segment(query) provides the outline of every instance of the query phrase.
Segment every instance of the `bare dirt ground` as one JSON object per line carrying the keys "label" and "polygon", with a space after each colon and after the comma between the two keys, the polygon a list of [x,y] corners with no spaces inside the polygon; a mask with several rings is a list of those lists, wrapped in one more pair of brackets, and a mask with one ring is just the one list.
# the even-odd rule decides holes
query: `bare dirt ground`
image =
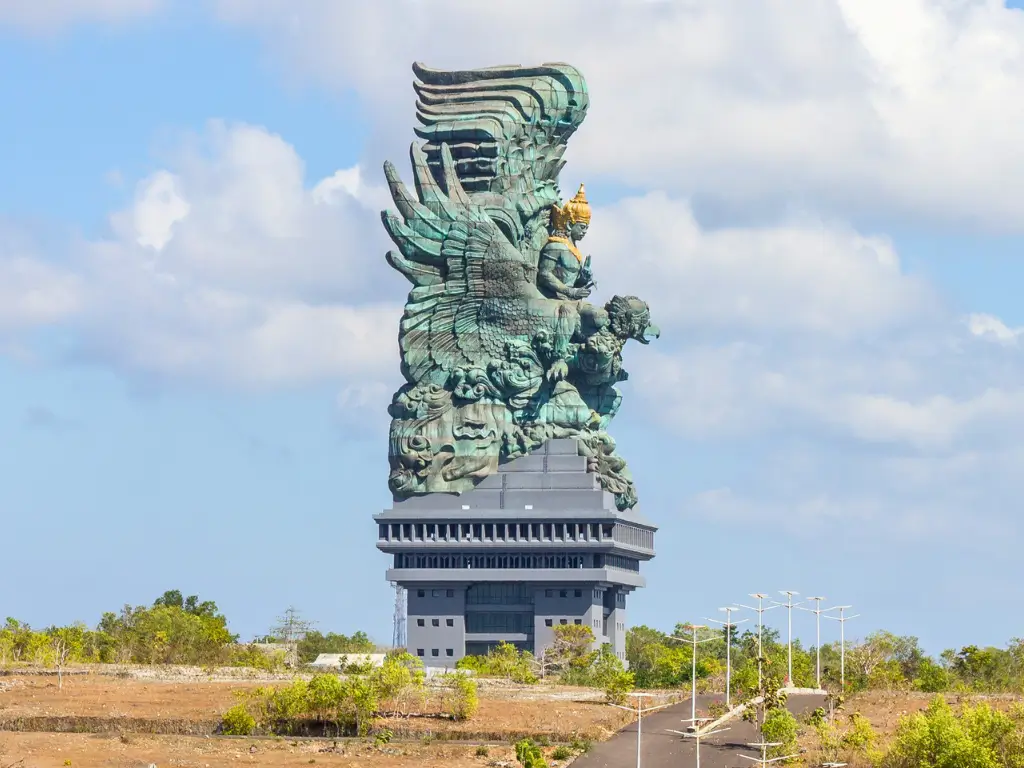
{"label": "bare dirt ground", "polygon": [[[56,676],[27,670],[0,676],[0,721],[10,723],[22,718],[101,718],[110,721],[110,734],[0,731],[0,768],[44,768],[71,765],[131,768],[150,766],[214,766],[248,764],[278,768],[311,764],[392,768],[423,765],[478,766],[516,764],[508,741],[518,733],[568,734],[595,741],[607,738],[630,720],[628,713],[603,705],[600,691],[552,686],[524,686],[498,681],[480,680],[479,711],[470,720],[460,723],[432,718],[411,718],[382,724],[413,736],[377,748],[368,740],[243,739],[212,736],[153,735],[131,732],[122,726],[128,719],[163,722],[184,721],[200,724],[200,735],[238,700],[234,693],[265,685],[285,684],[290,677],[274,676],[270,680],[182,673],[172,670],[162,677],[151,670],[139,676],[102,674],[98,671],[64,676],[63,689],[58,689]],[[476,745],[419,741],[417,735],[429,733],[448,739],[491,741],[487,756],[476,756]]]}

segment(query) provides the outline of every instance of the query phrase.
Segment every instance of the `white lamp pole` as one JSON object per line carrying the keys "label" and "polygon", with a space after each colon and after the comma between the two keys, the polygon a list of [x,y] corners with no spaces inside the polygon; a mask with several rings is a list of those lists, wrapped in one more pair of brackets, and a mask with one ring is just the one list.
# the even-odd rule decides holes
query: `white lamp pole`
{"label": "white lamp pole", "polygon": [[725,612],[727,617],[725,622],[708,618],[707,620],[711,622],[723,625],[726,631],[727,657],[726,701],[726,706],[731,709],[731,628],[737,624],[742,623],[747,619],[741,620],[733,624],[731,620],[731,613],[739,609],[736,607],[723,607],[718,610]]}
{"label": "white lamp pole", "polygon": [[763,612],[779,606],[773,605],[766,607],[762,607],[762,601],[770,596],[766,594],[762,593],[753,593],[748,596],[756,598],[759,606],[755,607],[739,604],[740,607],[755,611],[758,615],[758,630],[757,634],[758,646],[758,689],[762,688],[762,638],[763,616]]}
{"label": "white lamp pole", "polygon": [[806,600],[815,601],[816,608],[812,609],[801,606],[798,606],[800,609],[814,613],[816,617],[816,684],[818,689],[821,690],[821,672],[820,649],[820,619],[822,613],[834,609],[820,609],[821,602],[827,598],[818,596],[820,597],[810,597]]}
{"label": "white lamp pole", "polygon": [[788,590],[779,592],[787,596],[787,603],[779,603],[775,601],[777,605],[787,607],[788,611],[788,640],[787,644],[788,650],[788,664],[787,685],[793,686],[792,673],[792,608],[798,605],[792,602],[793,596],[799,594],[798,592]]}
{"label": "white lamp pole", "polygon": [[641,749],[642,727],[642,717],[647,713],[667,707],[672,706],[672,702],[647,708],[642,707],[642,699],[645,697],[651,697],[656,694],[641,692],[630,692],[628,695],[636,697],[636,708],[615,704],[611,704],[611,706],[633,712],[637,714],[636,768],[641,768]]}
{"label": "white lamp pole", "polygon": [[669,733],[674,733],[682,736],[685,738],[692,738],[695,740],[696,754],[696,768],[700,768],[700,739],[706,736],[714,735],[729,730],[729,728],[723,728],[703,733],[697,723],[708,722],[709,718],[700,718],[692,722],[695,729],[693,732],[682,732],[669,729]]}
{"label": "white lamp pole", "polygon": [[830,616],[826,616],[826,618],[839,621],[841,628],[841,691],[845,691],[845,623],[849,620],[858,617],[859,614],[851,616],[845,616],[844,611],[852,606],[847,605],[843,606],[837,606],[828,610],[840,610],[840,617]]}
{"label": "white lamp pole", "polygon": [[671,639],[681,640],[692,643],[692,664],[691,683],[692,687],[691,694],[691,721],[696,722],[696,673],[697,645],[701,642],[707,642],[716,639],[715,637],[698,639],[699,630],[708,628],[704,625],[700,625],[686,624],[683,628],[691,633],[691,638],[682,638],[671,636]]}
{"label": "white lamp pole", "polygon": [[767,748],[775,746],[781,746],[783,743],[773,743],[761,742],[748,744],[747,746],[760,748],[762,753],[760,757],[752,757],[745,755],[740,755],[741,758],[754,761],[761,766],[767,766],[777,762],[785,761],[797,756],[797,754],[767,759]]}

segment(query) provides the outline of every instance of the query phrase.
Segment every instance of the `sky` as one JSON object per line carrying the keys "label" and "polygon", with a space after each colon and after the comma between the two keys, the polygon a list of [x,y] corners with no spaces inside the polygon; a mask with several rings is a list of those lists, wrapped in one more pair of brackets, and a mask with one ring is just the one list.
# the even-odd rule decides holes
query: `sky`
{"label": "sky", "polygon": [[[216,601],[243,640],[265,632],[290,604],[322,629],[390,640],[393,603],[371,516],[387,507],[387,405],[398,384],[397,323],[409,285],[383,261],[388,242],[377,214],[389,204],[380,165],[391,158],[406,175],[414,122],[411,62],[445,68],[570,61],[588,77],[592,109],[567,150],[562,189],[584,182],[595,211],[586,241],[602,294],[635,294],[647,300],[663,337],[648,347],[627,348],[623,406],[611,429],[636,478],[643,513],[658,524],[657,557],[643,569],[649,586],[629,597],[629,622],[669,629],[678,621],[703,619],[755,592],[788,589],[853,606],[848,638],[883,629],[917,636],[931,653],[968,644],[1002,645],[1018,634],[1024,409],[1024,260],[1024,9],[996,0],[801,0],[801,14],[777,0],[578,0],[477,3],[466,0],[383,0],[359,5],[318,0],[0,0],[0,72],[0,150],[0,509],[4,525],[0,612],[40,626],[81,620],[93,625],[104,611],[148,603],[168,588]],[[813,617],[796,614],[794,632],[813,641]],[[765,617],[784,628],[782,610]]]}

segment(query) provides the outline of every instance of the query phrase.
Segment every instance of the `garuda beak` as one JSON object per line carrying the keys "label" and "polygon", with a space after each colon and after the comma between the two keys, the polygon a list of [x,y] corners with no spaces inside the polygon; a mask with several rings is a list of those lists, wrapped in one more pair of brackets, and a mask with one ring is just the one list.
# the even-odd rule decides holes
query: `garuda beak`
{"label": "garuda beak", "polygon": [[651,340],[660,338],[660,330],[655,324],[648,324],[645,329],[641,332],[637,338],[638,341],[643,344],[649,344]]}

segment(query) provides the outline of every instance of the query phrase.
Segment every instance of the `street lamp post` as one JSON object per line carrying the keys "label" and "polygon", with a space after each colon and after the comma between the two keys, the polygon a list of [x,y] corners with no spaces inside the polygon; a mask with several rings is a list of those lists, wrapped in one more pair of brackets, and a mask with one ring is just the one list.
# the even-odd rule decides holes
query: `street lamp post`
{"label": "street lamp post", "polygon": [[763,612],[779,606],[771,605],[766,608],[762,607],[762,601],[770,596],[766,594],[762,593],[752,593],[748,596],[755,597],[758,601],[758,605],[756,608],[739,603],[739,607],[755,611],[758,615],[758,630],[757,634],[758,646],[758,689],[760,690],[762,686],[762,638],[763,616]]}
{"label": "street lamp post", "polygon": [[704,625],[698,625],[688,624],[683,626],[683,630],[689,630],[691,634],[691,638],[681,638],[673,636],[670,638],[692,643],[692,665],[691,682],[692,686],[691,695],[691,721],[696,722],[696,673],[697,645],[701,642],[706,642],[716,639],[712,637],[698,640],[699,630],[708,628]]}
{"label": "street lamp post", "polygon": [[[707,732],[702,732],[699,727],[698,723],[705,723],[709,721],[709,718],[699,718],[693,722],[693,727],[696,729],[692,732],[682,732],[669,729],[669,733],[674,733],[682,736],[685,738],[692,738],[695,740],[696,756],[696,768],[700,768],[700,739],[707,736],[714,735],[729,730],[729,728],[722,728]],[[682,722],[691,722],[685,720]]]}
{"label": "street lamp post", "polygon": [[792,601],[793,596],[799,594],[798,592],[788,590],[779,592],[787,596],[787,603],[779,603],[775,601],[777,605],[788,608],[788,640],[787,644],[788,654],[788,667],[787,682],[789,686],[793,686],[792,671],[792,608],[798,606],[800,603],[794,604]]}
{"label": "street lamp post", "polygon": [[812,609],[801,606],[796,606],[803,610],[814,613],[816,617],[816,683],[818,690],[821,690],[821,672],[820,649],[820,619],[822,613],[834,609],[820,609],[821,602],[827,598],[818,596],[820,597],[810,597],[806,600],[815,601],[816,608]]}
{"label": "street lamp post", "polygon": [[731,620],[731,613],[739,609],[736,607],[723,607],[718,609],[726,614],[726,622],[708,618],[707,620],[711,622],[724,625],[726,632],[727,668],[726,691],[726,706],[731,709],[731,630],[735,625],[745,622],[746,618],[733,624]]}
{"label": "street lamp post", "polygon": [[745,755],[740,755],[741,758],[754,761],[761,766],[767,766],[772,764],[790,759],[797,756],[797,754],[767,759],[767,748],[775,746],[781,746],[783,743],[776,743],[760,742],[748,744],[747,746],[760,748],[762,753],[760,757],[752,757]]}
{"label": "street lamp post", "polygon": [[642,727],[642,717],[647,713],[667,707],[672,706],[672,702],[647,708],[642,708],[642,699],[645,697],[651,697],[656,694],[641,692],[630,692],[628,695],[636,697],[636,708],[615,704],[611,704],[611,706],[633,712],[637,714],[636,768],[641,768],[641,749]]}
{"label": "street lamp post", "polygon": [[845,616],[844,611],[853,606],[847,605],[842,606],[836,606],[828,610],[840,610],[840,617],[830,616],[826,616],[826,618],[839,621],[841,628],[841,690],[845,692],[845,622],[856,617],[860,615]]}

